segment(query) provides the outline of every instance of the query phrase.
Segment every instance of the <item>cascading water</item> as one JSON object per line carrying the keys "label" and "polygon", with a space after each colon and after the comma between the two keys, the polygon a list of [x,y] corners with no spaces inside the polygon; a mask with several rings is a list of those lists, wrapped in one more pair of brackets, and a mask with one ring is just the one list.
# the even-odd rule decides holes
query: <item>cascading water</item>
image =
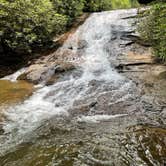
{"label": "cascading water", "polygon": [[[136,8],[128,10],[121,10],[99,13],[95,13],[90,16],[83,25],[79,27],[77,31],[72,35],[68,39],[64,44],[57,52],[62,53],[68,49],[78,56],[75,61],[77,68],[66,76],[62,78],[57,82],[50,86],[45,86],[39,89],[28,99],[21,104],[15,106],[5,111],[6,120],[3,123],[4,134],[0,136],[0,154],[3,155],[10,150],[11,152],[18,145],[27,141],[28,134],[31,133],[39,128],[43,122],[55,117],[65,118],[66,117],[75,122],[101,122],[102,120],[107,121],[111,119],[131,114],[133,112],[117,112],[112,113],[115,106],[125,103],[132,105],[136,104],[137,93],[136,87],[134,83],[116,72],[111,63],[111,59],[114,59],[117,54],[117,50],[113,50],[113,46],[110,41],[114,38],[115,32],[128,31],[133,31],[129,23],[122,17],[128,17],[135,16],[137,12]],[[84,106],[89,106],[88,112],[82,114],[77,113],[77,110],[81,110]],[[81,41],[85,44],[82,50],[80,50],[78,43]],[[109,165],[111,163],[106,161],[105,165]],[[77,62],[78,59],[79,65]]]}
{"label": "cascading water", "polygon": [[26,68],[22,68],[22,69],[16,72],[15,73],[5,77],[0,80],[11,80],[9,81],[13,82],[17,81],[18,76],[22,74],[23,73],[25,73],[23,72],[27,69]]}
{"label": "cascading water", "polygon": [[[81,70],[81,75],[77,78],[73,77],[73,74],[69,75],[71,76],[65,80],[58,82],[51,86],[47,86],[40,89],[36,92],[27,100],[22,104],[9,109],[6,114],[8,121],[6,121],[3,127],[6,133],[10,133],[12,141],[13,137],[18,137],[21,135],[31,131],[35,128],[39,126],[41,121],[44,119],[48,119],[54,115],[58,114],[67,115],[71,113],[68,110],[72,108],[74,103],[78,100],[84,100],[88,98],[95,100],[100,94],[106,91],[106,88],[114,91],[114,93],[124,93],[121,97],[129,97],[128,89],[131,88],[131,83],[121,76],[112,68],[110,63],[108,59],[110,53],[106,51],[105,46],[110,40],[112,36],[111,32],[112,30],[111,25],[116,23],[122,26],[123,22],[127,25],[125,21],[121,21],[121,15],[124,14],[124,11],[118,11],[114,12],[107,12],[99,14],[94,14],[88,18],[86,22],[71,36],[69,38],[60,49],[61,53],[70,47],[72,47],[72,50],[76,55],[78,51],[78,41],[82,41],[86,42],[86,48],[84,48],[83,55],[81,56],[82,60],[77,70]],[[91,90],[93,87],[89,85],[93,80],[100,82],[99,86],[96,87],[95,91]],[[136,14],[136,10],[131,10],[131,14]]]}

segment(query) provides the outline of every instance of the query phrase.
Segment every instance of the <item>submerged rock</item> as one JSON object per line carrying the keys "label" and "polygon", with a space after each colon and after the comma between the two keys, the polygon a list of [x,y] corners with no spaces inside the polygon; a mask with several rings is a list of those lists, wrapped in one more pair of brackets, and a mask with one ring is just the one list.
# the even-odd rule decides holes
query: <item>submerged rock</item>
{"label": "submerged rock", "polygon": [[13,104],[22,101],[26,98],[31,95],[34,89],[33,90],[33,85],[26,82],[25,81],[11,82],[7,80],[0,80],[0,106]]}
{"label": "submerged rock", "polygon": [[78,49],[83,49],[87,47],[88,46],[88,42],[85,40],[80,40],[78,43]]}

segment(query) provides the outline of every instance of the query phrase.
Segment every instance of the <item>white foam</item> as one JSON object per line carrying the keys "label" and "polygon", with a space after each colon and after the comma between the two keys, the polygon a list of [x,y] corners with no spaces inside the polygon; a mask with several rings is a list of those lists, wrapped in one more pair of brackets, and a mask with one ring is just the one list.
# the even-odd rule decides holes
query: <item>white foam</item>
{"label": "white foam", "polygon": [[18,77],[25,72],[26,68],[23,68],[19,70],[13,74],[3,77],[1,80],[10,80],[12,82],[16,82]]}
{"label": "white foam", "polygon": [[127,114],[118,114],[114,115],[101,115],[87,116],[82,116],[77,118],[78,123],[79,122],[94,123],[98,123],[102,121],[104,121],[111,120],[111,119],[120,117],[127,116]]}

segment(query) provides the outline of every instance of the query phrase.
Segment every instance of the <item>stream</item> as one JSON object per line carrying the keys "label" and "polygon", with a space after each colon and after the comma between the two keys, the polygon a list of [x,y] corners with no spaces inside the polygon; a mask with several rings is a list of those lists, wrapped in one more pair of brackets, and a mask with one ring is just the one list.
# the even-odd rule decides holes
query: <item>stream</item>
{"label": "stream", "polygon": [[[43,84],[37,87],[32,96],[20,103],[3,109],[5,120],[0,123],[2,130],[0,130],[0,165],[5,166],[103,166],[164,166],[166,163],[166,140],[165,117],[162,112],[165,108],[160,109],[154,104],[149,102],[149,98],[142,95],[141,89],[137,87],[136,83],[123,75],[116,70],[113,63],[116,59],[121,50],[119,43],[124,42],[121,37],[125,33],[130,33],[134,31],[132,25],[133,19],[137,14],[137,9],[117,10],[108,12],[94,13],[78,28],[74,34],[70,35],[62,47],[57,51],[62,53],[70,50],[73,54],[78,55],[75,59],[68,59],[76,65],[76,69],[66,73],[52,85],[47,86]],[[6,79],[14,79],[11,76]]]}

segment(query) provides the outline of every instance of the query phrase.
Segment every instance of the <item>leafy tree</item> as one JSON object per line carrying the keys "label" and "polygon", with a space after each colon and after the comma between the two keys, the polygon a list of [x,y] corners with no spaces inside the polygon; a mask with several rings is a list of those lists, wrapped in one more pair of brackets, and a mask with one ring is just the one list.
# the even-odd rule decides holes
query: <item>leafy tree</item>
{"label": "leafy tree", "polygon": [[85,0],[85,6],[84,11],[92,12],[96,12],[100,11],[109,10],[111,9],[111,4],[112,0]]}
{"label": "leafy tree", "polygon": [[84,11],[93,12],[104,11],[114,9],[123,8],[127,8],[138,6],[138,4],[137,0],[85,0],[85,6]]}
{"label": "leafy tree", "polygon": [[148,12],[148,16],[144,19],[144,23],[141,23],[139,27],[139,30],[141,35],[144,40],[149,42],[151,43],[154,50],[155,55],[160,58],[164,60],[166,60],[166,3],[162,2],[154,4]]}
{"label": "leafy tree", "polygon": [[54,11],[52,3],[48,0],[9,0],[0,0],[0,43],[3,50],[7,48],[16,52],[17,53],[25,53],[32,50],[32,48],[37,46],[41,46],[45,44],[49,41],[51,40],[52,35],[54,32],[59,33],[64,29],[66,22],[66,17],[62,16],[63,15],[58,14]]}
{"label": "leafy tree", "polygon": [[113,9],[122,8],[129,8],[138,6],[138,2],[135,0],[120,0],[122,1],[116,0],[112,0],[112,7]]}
{"label": "leafy tree", "polygon": [[84,0],[50,0],[52,1],[54,5],[54,9],[55,9],[57,13],[68,16],[68,18],[74,18],[82,13],[84,6]]}

